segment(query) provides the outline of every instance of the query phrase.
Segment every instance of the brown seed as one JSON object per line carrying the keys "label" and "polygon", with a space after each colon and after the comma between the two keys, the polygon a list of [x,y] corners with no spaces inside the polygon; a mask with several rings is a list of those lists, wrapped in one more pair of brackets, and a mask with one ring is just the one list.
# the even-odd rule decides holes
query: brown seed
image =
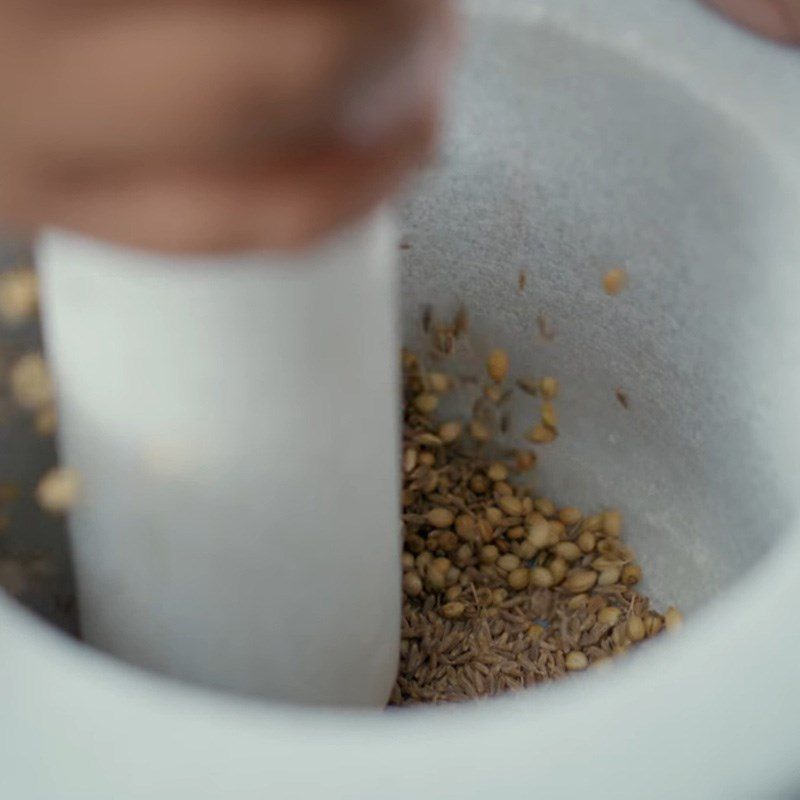
{"label": "brown seed", "polygon": [[[556,557],[548,564],[548,568],[551,573],[556,584],[560,584],[564,579],[569,569],[568,563],[562,557]],[[581,589],[576,589],[575,592],[585,591]]]}
{"label": "brown seed", "polygon": [[442,615],[446,618],[453,619],[461,617],[465,610],[465,606],[463,602],[455,601],[453,602],[449,602],[444,605],[441,610]]}
{"label": "brown seed", "polygon": [[541,625],[534,623],[529,625],[526,631],[527,635],[532,638],[538,640],[544,634],[545,630]]}
{"label": "brown seed", "polygon": [[603,276],[603,288],[607,295],[615,295],[621,292],[628,284],[628,274],[626,270],[622,268],[612,268]]}
{"label": "brown seed", "polygon": [[565,537],[566,533],[566,529],[563,523],[558,520],[549,520],[549,526],[554,543],[557,542]]}
{"label": "brown seed", "polygon": [[466,567],[472,559],[473,552],[469,544],[463,544],[455,551],[454,560],[459,567]]}
{"label": "brown seed", "polygon": [[546,517],[553,517],[556,513],[556,509],[555,505],[551,500],[541,497],[543,498],[536,498],[534,502],[534,506],[537,511]]}
{"label": "brown seed", "polygon": [[557,437],[557,431],[541,423],[539,423],[532,428],[527,434],[527,438],[534,443],[552,443]]}
{"label": "brown seed", "polygon": [[426,514],[426,518],[429,524],[436,528],[448,528],[454,523],[454,515],[450,510],[442,507],[437,507],[432,509]]}
{"label": "brown seed", "polygon": [[563,524],[569,526],[577,524],[582,518],[582,514],[579,509],[572,507],[564,507],[558,513],[558,518]]}
{"label": "brown seed", "polygon": [[520,561],[519,557],[510,553],[508,553],[499,557],[496,562],[496,566],[508,572],[510,572],[516,569],[520,566]]}
{"label": "brown seed", "polygon": [[565,660],[566,668],[570,671],[580,671],[585,670],[588,666],[588,658],[582,651],[571,651],[566,655]]}
{"label": "brown seed", "polygon": [[409,448],[404,451],[403,460],[403,472],[408,473],[413,472],[417,465],[418,461],[418,451],[413,448]]}
{"label": "brown seed", "polygon": [[553,586],[555,582],[552,573],[547,568],[538,566],[531,569],[530,581],[536,588],[549,588]]}
{"label": "brown seed", "polygon": [[479,420],[474,419],[469,422],[469,435],[476,441],[482,443],[486,442],[490,439],[491,435],[489,428],[484,423]]}
{"label": "brown seed", "polygon": [[657,635],[662,629],[664,625],[664,621],[662,617],[653,613],[649,613],[644,620],[646,635],[648,638]]}
{"label": "brown seed", "polygon": [[452,387],[452,379],[446,374],[439,372],[430,372],[427,377],[429,386],[431,391],[440,394],[448,392]]}
{"label": "brown seed", "polygon": [[634,585],[640,581],[642,577],[642,570],[637,564],[627,564],[622,568],[621,577],[621,582],[628,587]]}
{"label": "brown seed", "polygon": [[493,488],[496,496],[509,496],[513,495],[513,489],[510,484],[503,480],[495,482],[495,483]]}
{"label": "brown seed", "polygon": [[540,382],[540,389],[543,397],[547,400],[551,400],[557,396],[559,391],[559,384],[557,379],[553,377],[548,376],[542,378]]}
{"label": "brown seed", "polygon": [[578,537],[576,541],[577,545],[583,553],[590,553],[595,549],[596,543],[596,537],[592,532],[584,531]]}
{"label": "brown seed", "polygon": [[456,441],[461,435],[463,428],[462,422],[457,421],[450,421],[442,424],[437,431],[439,439],[446,444],[450,444]]}
{"label": "brown seed", "polygon": [[602,518],[602,528],[605,534],[609,536],[618,537],[621,535],[622,521],[621,515],[619,511],[615,509],[611,509],[604,512]]}
{"label": "brown seed", "polygon": [[459,538],[452,530],[446,530],[439,533],[438,540],[438,546],[440,550],[447,552],[454,551],[459,544]]}
{"label": "brown seed", "polygon": [[598,575],[594,570],[579,569],[572,572],[567,575],[564,581],[564,587],[568,592],[577,593],[585,592],[594,587],[597,581]]}
{"label": "brown seed", "polygon": [[551,401],[547,401],[542,404],[541,413],[541,418],[544,425],[552,429],[556,429],[558,424],[558,416],[555,408]]}
{"label": "brown seed", "polygon": [[486,545],[481,548],[480,555],[480,563],[488,565],[493,564],[498,560],[499,554],[498,548],[494,545]]}
{"label": "brown seed", "polygon": [[455,530],[459,537],[466,541],[473,541],[475,534],[475,522],[472,516],[468,514],[460,514],[455,519]]}
{"label": "brown seed", "polygon": [[31,319],[36,314],[38,306],[38,290],[37,277],[34,269],[26,267],[13,269],[3,272],[0,276],[0,317],[7,325],[17,326]]}
{"label": "brown seed", "polygon": [[429,393],[424,393],[417,396],[414,401],[414,405],[419,412],[423,414],[429,414],[435,411],[440,401],[436,395]]}
{"label": "brown seed", "polygon": [[611,567],[606,569],[601,570],[598,577],[597,584],[602,587],[614,585],[620,580],[620,569],[615,567]]}
{"label": "brown seed", "polygon": [[456,585],[452,585],[446,590],[445,595],[445,599],[448,601],[452,601],[456,600],[461,596],[462,590],[460,586]]}
{"label": "brown seed", "polygon": [[597,618],[600,623],[610,626],[614,626],[619,622],[621,615],[621,611],[619,608],[611,606],[607,606],[598,612]]}
{"label": "brown seed", "polygon": [[509,358],[507,353],[501,349],[495,349],[491,351],[486,363],[486,369],[489,376],[492,380],[498,383],[502,382],[505,378],[508,372],[509,366]]}
{"label": "brown seed", "polygon": [[683,623],[683,617],[677,608],[671,606],[665,611],[664,616],[665,626],[668,631],[675,631],[681,628]]}
{"label": "brown seed", "polygon": [[401,557],[401,561],[402,567],[404,571],[412,570],[415,565],[415,558],[410,552],[404,551]]}
{"label": "brown seed", "polygon": [[493,526],[497,526],[503,519],[503,513],[500,508],[493,506],[488,506],[485,511],[485,519]]}
{"label": "brown seed", "polygon": [[419,454],[418,459],[419,463],[426,466],[433,466],[435,463],[435,456],[431,453],[425,452]]}
{"label": "brown seed", "polygon": [[456,566],[450,566],[445,574],[445,584],[447,587],[451,587],[458,582],[461,572]]}
{"label": "brown seed", "polygon": [[526,285],[527,279],[527,274],[524,270],[520,270],[518,276],[518,291],[520,292],[524,291]]}
{"label": "brown seed", "polygon": [[528,540],[534,545],[537,550],[549,546],[553,544],[550,527],[548,522],[542,518],[529,527],[528,534]]}
{"label": "brown seed", "polygon": [[532,396],[537,396],[539,392],[539,385],[536,381],[524,377],[517,380],[517,385],[520,390]]}
{"label": "brown seed", "polygon": [[510,516],[520,516],[522,513],[522,505],[520,500],[513,496],[503,496],[498,499],[498,504],[504,513]]}
{"label": "brown seed", "polygon": [[523,472],[532,469],[536,463],[536,456],[532,451],[519,450],[515,454],[515,466],[518,471]]}
{"label": "brown seed", "polygon": [[19,406],[30,411],[35,411],[52,405],[54,397],[54,389],[44,359],[40,353],[29,353],[19,358],[10,369],[9,380],[13,397]]}
{"label": "brown seed", "polygon": [[528,586],[530,579],[530,570],[524,567],[519,567],[509,572],[507,580],[510,587],[515,590],[520,590]]}
{"label": "brown seed", "polygon": [[473,475],[470,481],[470,487],[473,492],[477,494],[482,494],[488,491],[490,484],[488,478],[484,475],[478,473]]}
{"label": "brown seed", "polygon": [[507,531],[506,535],[508,539],[514,541],[519,540],[524,538],[526,534],[525,528],[521,526],[514,526]]}
{"label": "brown seed", "polygon": [[601,531],[603,527],[603,515],[599,514],[595,514],[584,519],[581,525],[581,530],[592,533],[596,533]]}
{"label": "brown seed", "polygon": [[437,557],[431,562],[430,569],[436,570],[445,573],[448,571],[451,566],[451,560],[445,557]]}
{"label": "brown seed", "polygon": [[476,523],[476,527],[480,540],[484,542],[491,542],[494,538],[495,533],[491,524],[486,519],[479,519]]}
{"label": "brown seed", "polygon": [[575,561],[582,557],[582,552],[576,543],[564,541],[556,544],[553,548],[553,553],[569,562]]}
{"label": "brown seed", "polygon": [[638,642],[645,638],[645,626],[642,618],[637,615],[632,615],[628,620],[627,632],[630,639],[634,642]]}
{"label": "brown seed", "polygon": [[487,468],[487,475],[490,480],[495,481],[506,481],[509,475],[508,468],[503,464],[499,462],[494,462]]}
{"label": "brown seed", "polygon": [[446,587],[446,573],[440,570],[430,568],[426,575],[426,580],[431,590],[438,592],[443,591]]}
{"label": "brown seed", "polygon": [[520,558],[527,561],[534,557],[539,548],[538,548],[532,543],[530,539],[527,539],[519,543],[519,548],[517,552]]}
{"label": "brown seed", "polygon": [[537,325],[539,332],[539,334],[543,340],[550,342],[554,340],[556,331],[552,324],[545,316],[545,315],[541,313],[537,315]]}
{"label": "brown seed", "polygon": [[419,575],[415,572],[408,572],[404,574],[402,583],[403,591],[408,595],[412,597],[418,597],[421,593],[423,589],[423,582]]}
{"label": "brown seed", "polygon": [[55,405],[51,405],[43,407],[37,411],[34,420],[34,427],[37,433],[41,436],[51,436],[57,431],[57,411]]}
{"label": "brown seed", "polygon": [[58,467],[47,472],[38,483],[35,493],[36,500],[41,507],[47,511],[58,514],[67,512],[74,506],[79,498],[81,486],[80,477],[75,470],[63,467]]}

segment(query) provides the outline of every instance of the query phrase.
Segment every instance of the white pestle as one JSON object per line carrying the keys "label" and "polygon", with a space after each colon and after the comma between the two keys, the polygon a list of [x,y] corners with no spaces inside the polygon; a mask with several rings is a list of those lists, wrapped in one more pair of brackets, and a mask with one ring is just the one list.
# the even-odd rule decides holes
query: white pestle
{"label": "white pestle", "polygon": [[400,607],[395,239],[392,223],[382,212],[309,253],[296,256],[177,257],[136,251],[57,231],[44,232],[37,243],[46,343],[59,394],[60,458],[82,476],[82,495],[69,520],[83,638],[126,661],[206,686],[285,701],[340,705],[383,706],[393,685],[398,659]]}

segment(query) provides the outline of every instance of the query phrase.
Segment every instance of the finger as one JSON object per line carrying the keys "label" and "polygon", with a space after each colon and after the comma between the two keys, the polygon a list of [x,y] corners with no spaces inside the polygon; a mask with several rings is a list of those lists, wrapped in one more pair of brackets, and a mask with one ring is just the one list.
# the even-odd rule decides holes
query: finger
{"label": "finger", "polygon": [[800,44],[800,0],[706,0],[706,1],[749,29],[779,41],[794,44]]}
{"label": "finger", "polygon": [[33,163],[47,154],[51,162],[80,164],[82,159],[198,158],[203,155],[263,147],[264,140],[319,137],[354,90],[374,72],[394,64],[417,36],[439,3],[416,0],[339,0],[310,0],[306,2],[246,3],[120,7],[105,15],[75,20],[65,32],[62,22],[50,31],[49,47],[33,49],[24,37],[13,48],[23,67],[15,69],[15,90],[20,103],[4,134],[16,150]]}
{"label": "finger", "polygon": [[111,184],[74,186],[57,194],[50,191],[41,222],[132,245],[171,251],[207,252],[259,248],[294,248],[314,241],[358,217],[389,195],[413,166],[422,163],[430,152],[436,129],[435,115],[429,110],[376,147],[364,152],[338,144],[277,163],[251,164],[249,168],[218,172],[200,171],[139,176],[126,185]]}

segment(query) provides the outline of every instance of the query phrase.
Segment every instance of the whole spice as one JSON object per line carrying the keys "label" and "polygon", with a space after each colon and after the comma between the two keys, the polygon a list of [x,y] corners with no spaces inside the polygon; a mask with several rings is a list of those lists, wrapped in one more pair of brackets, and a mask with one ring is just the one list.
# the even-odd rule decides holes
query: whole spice
{"label": "whole spice", "polygon": [[628,274],[626,270],[622,268],[612,268],[603,276],[603,288],[607,295],[616,295],[626,288],[628,283]]}
{"label": "whole spice", "polygon": [[[470,420],[435,420],[436,407],[427,398],[477,385],[445,374],[437,361],[437,373],[425,372],[422,358],[404,353],[403,536],[402,579],[404,601],[400,669],[391,699],[394,704],[458,701],[529,686],[608,662],[644,640],[680,626],[680,613],[671,608],[662,616],[652,610],[648,599],[634,588],[642,576],[633,553],[621,542],[622,518],[616,508],[587,514],[572,505],[557,506],[550,498],[535,495],[523,484],[525,473],[536,465],[535,454],[529,450],[504,450],[493,439],[497,419],[484,413],[488,400],[482,397]],[[543,397],[542,420],[537,426],[537,441],[551,441],[556,435],[554,398],[559,392],[555,378],[544,378],[530,386]],[[508,378],[509,364],[505,351],[495,350],[485,364],[494,387]]]}

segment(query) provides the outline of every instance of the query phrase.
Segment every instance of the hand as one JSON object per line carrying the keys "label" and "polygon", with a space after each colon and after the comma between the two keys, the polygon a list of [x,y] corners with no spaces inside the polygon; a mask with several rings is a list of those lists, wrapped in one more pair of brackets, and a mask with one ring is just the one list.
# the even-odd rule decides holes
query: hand
{"label": "hand", "polygon": [[800,44],[800,0],[706,0],[713,5],[746,27],[771,38],[790,44]]}
{"label": "hand", "polygon": [[45,225],[61,226],[103,238],[159,249],[208,251],[260,247],[294,247],[316,239],[361,214],[392,192],[411,169],[426,159],[436,131],[439,90],[452,32],[447,0],[0,0],[0,96],[4,110],[0,138],[0,220],[23,233]]}

